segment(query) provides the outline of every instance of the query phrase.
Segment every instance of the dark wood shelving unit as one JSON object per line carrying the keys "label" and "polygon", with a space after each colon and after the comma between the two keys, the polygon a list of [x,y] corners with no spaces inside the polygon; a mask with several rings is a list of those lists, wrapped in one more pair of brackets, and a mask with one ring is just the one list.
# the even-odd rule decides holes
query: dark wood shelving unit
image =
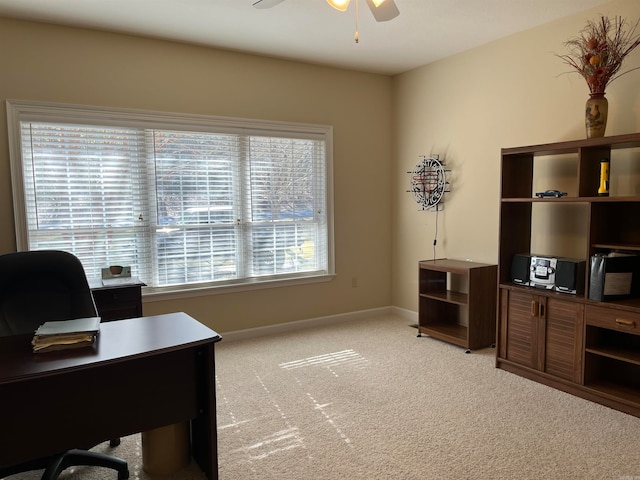
{"label": "dark wood shelving unit", "polygon": [[[640,195],[633,191],[605,196],[597,196],[601,160],[609,160],[611,181],[616,178],[616,164],[611,152],[626,149],[634,149],[624,153],[635,174],[640,175],[640,133],[503,149],[501,155],[501,195],[498,272],[499,290],[496,366],[525,377],[640,417],[640,298],[627,298],[613,301],[597,302],[589,299],[590,257],[597,253],[606,253],[610,251],[640,252]],[[576,204],[584,210],[587,233],[580,247],[586,263],[584,278],[577,279],[584,287],[575,295],[513,284],[511,280],[511,263],[515,254],[531,253],[533,236],[550,235],[569,224],[561,209]],[[569,182],[568,195],[560,198],[536,198],[534,190],[537,161],[545,161],[551,185],[555,180]],[[534,211],[540,204],[550,212],[544,229],[532,227]],[[570,162],[573,168],[563,170],[562,179],[553,178],[555,161]],[[568,255],[553,251],[555,242],[546,242],[549,250],[535,254],[563,257]]]}
{"label": "dark wood shelving unit", "polygon": [[472,350],[489,346],[495,344],[495,286],[497,282],[497,266],[475,262],[449,259],[437,259],[419,261],[419,313],[418,336],[424,334],[466,348],[468,353]]}

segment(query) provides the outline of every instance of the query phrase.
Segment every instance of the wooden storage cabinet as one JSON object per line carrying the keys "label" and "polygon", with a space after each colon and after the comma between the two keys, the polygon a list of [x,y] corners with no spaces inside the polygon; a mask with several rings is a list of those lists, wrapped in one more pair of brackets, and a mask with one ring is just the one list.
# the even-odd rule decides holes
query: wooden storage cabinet
{"label": "wooden storage cabinet", "polygon": [[468,353],[471,349],[486,347],[495,344],[495,321],[496,307],[495,288],[497,284],[497,265],[450,259],[436,259],[419,262],[419,313],[418,336],[424,333],[435,338],[466,348]]}
{"label": "wooden storage cabinet", "polygon": [[[597,302],[589,299],[590,257],[598,253],[617,251],[640,254],[640,191],[637,186],[640,175],[640,133],[533,146],[502,149],[501,162],[501,195],[498,274],[499,290],[496,366],[512,372],[640,417],[640,298],[626,298],[613,301]],[[514,255],[525,253],[582,259],[586,261],[585,277],[577,279],[581,287],[576,295],[512,284],[511,279],[511,263]],[[610,196],[597,196],[601,160],[610,160]],[[558,198],[536,198],[535,192],[553,188],[564,190],[569,195]],[[546,216],[543,222],[536,223],[536,216],[541,208]],[[544,182],[536,178],[539,167],[543,172]],[[545,245],[544,251],[538,251],[539,245]],[[580,221],[574,220],[578,212]]]}
{"label": "wooden storage cabinet", "polygon": [[131,318],[143,317],[141,288],[144,284],[135,279],[130,283],[124,283],[120,285],[104,286],[98,281],[90,282],[92,292],[98,313],[103,321],[110,321]]}
{"label": "wooden storage cabinet", "polygon": [[497,355],[514,363],[576,383],[580,383],[582,378],[582,356],[583,314],[584,306],[578,303],[517,290],[505,288],[500,290],[502,309],[501,307],[500,331],[504,337],[500,343],[501,351]]}

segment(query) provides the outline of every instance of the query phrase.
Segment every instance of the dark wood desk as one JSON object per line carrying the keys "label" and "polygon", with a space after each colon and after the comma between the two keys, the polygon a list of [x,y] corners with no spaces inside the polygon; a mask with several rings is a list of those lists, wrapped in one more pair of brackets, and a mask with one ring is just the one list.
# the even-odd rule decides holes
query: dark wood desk
{"label": "dark wood desk", "polygon": [[0,397],[2,401],[0,412],[0,465],[11,465],[73,448],[88,448],[104,441],[180,422],[191,421],[191,454],[210,480],[217,479],[217,451],[214,344],[221,339],[220,335],[184,313],[171,314],[115,321],[102,324],[96,344],[92,347],[41,354],[31,353],[31,334],[0,338]]}

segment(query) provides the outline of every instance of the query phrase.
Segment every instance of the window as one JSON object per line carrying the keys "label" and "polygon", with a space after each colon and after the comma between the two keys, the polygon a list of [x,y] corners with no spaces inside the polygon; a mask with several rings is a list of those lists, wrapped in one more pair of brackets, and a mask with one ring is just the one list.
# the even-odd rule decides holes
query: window
{"label": "window", "polygon": [[262,284],[279,280],[314,279],[333,274],[331,195],[331,128],[325,126],[289,124],[209,117],[8,101],[11,162],[18,250],[60,249],[75,253],[81,260],[89,277],[100,277],[102,268],[115,264],[128,265],[154,292],[231,285]]}

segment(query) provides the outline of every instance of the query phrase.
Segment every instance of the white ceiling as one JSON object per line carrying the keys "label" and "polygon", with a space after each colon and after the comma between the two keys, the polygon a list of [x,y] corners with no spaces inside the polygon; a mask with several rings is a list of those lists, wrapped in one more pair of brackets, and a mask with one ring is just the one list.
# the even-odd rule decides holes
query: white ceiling
{"label": "white ceiling", "polygon": [[287,0],[271,9],[258,9],[251,7],[255,0],[0,0],[0,16],[79,26],[174,40],[282,58],[384,74],[397,74],[526,29],[608,3],[612,0],[394,0],[401,14],[390,22],[376,23],[364,0],[359,0],[359,43],[355,44],[356,1],[352,0],[347,12],[339,12],[328,5],[325,0]]}

